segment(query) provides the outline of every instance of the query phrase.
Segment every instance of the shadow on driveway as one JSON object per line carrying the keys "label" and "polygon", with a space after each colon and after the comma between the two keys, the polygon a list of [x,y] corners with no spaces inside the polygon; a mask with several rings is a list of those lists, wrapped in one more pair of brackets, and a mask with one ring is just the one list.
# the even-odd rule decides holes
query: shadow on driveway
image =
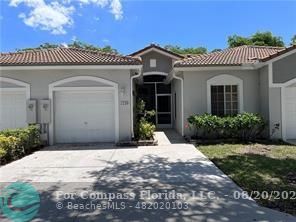
{"label": "shadow on driveway", "polygon": [[[240,198],[234,199],[234,193],[241,194],[241,190],[227,177],[207,159],[193,147],[188,146],[174,145],[176,146],[159,149],[150,148],[135,150],[116,150],[110,160],[105,160],[105,168],[89,168],[84,174],[86,178],[90,178],[93,182],[45,183],[32,183],[40,192],[41,200],[41,207],[35,221],[154,221],[253,221],[295,221],[295,217],[258,206],[253,200]],[[58,192],[75,194],[73,199],[58,198]],[[61,210],[57,209],[57,202],[64,204]],[[77,204],[75,209],[73,209],[74,204]],[[148,192],[154,195],[149,196]],[[85,209],[87,207],[92,209]]]}

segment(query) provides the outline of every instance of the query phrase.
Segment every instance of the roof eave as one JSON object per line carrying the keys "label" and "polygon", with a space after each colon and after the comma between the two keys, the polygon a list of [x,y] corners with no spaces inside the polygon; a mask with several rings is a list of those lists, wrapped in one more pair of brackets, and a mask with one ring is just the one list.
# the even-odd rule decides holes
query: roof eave
{"label": "roof eave", "polygon": [[284,56],[285,57],[287,53],[292,52],[290,53],[294,53],[293,51],[295,50],[296,53],[296,45],[293,45],[289,47],[284,50],[280,51],[279,52],[274,54],[270,56],[259,60],[261,62],[269,62],[269,61],[277,58],[281,56]]}
{"label": "roof eave", "polygon": [[212,70],[252,70],[256,69],[256,66],[253,64],[232,64],[224,65],[219,64],[215,65],[207,65],[189,66],[175,66],[174,69],[176,71],[195,71]]}
{"label": "roof eave", "polygon": [[16,65],[17,64],[9,65],[4,65],[0,64],[0,70],[40,70],[67,69],[103,69],[116,70],[121,69],[125,70],[134,69],[140,69],[142,68],[142,64],[129,64],[123,65],[125,64],[117,65],[94,65],[86,64],[80,65],[82,64],[69,65],[71,64],[65,65],[45,65],[47,64],[39,65],[22,65],[24,64]]}
{"label": "roof eave", "polygon": [[173,57],[175,59],[182,59],[185,57],[181,55],[170,51],[163,48],[159,46],[155,45],[151,45],[149,46],[148,46],[144,48],[133,53],[129,54],[129,56],[136,57],[136,56],[138,57],[143,55],[153,50],[158,51],[160,51],[164,53],[168,56]]}

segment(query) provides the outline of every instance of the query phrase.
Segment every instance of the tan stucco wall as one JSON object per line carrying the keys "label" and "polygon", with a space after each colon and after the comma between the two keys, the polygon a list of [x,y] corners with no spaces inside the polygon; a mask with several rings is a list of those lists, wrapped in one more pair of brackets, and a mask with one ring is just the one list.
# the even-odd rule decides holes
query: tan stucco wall
{"label": "tan stucco wall", "polygon": [[[98,77],[118,83],[119,95],[118,94],[119,102],[119,140],[126,140],[130,139],[131,134],[130,129],[130,70],[86,70],[82,69],[76,70],[65,70],[25,70],[21,71],[17,70],[11,71],[1,70],[0,76],[11,78],[25,82],[31,84],[31,99],[37,99],[35,100],[45,99],[49,99],[49,84],[67,78],[77,76],[91,76]],[[82,83],[71,84],[66,86],[96,86],[96,84],[85,81],[80,82]],[[125,88],[125,95],[122,96],[120,92],[120,88]],[[120,105],[120,101],[128,101],[128,105]],[[38,119],[39,121],[39,114]]]}
{"label": "tan stucco wall", "polygon": [[295,78],[296,78],[296,52],[292,54],[273,63],[273,82],[276,83],[284,83]]}
{"label": "tan stucco wall", "polygon": [[[215,76],[223,74],[232,75],[239,78],[243,80],[243,88],[244,90],[243,95],[244,107],[244,111],[249,112],[260,113],[260,97],[258,96],[260,91],[259,88],[259,72],[256,70],[238,70],[236,71],[232,70],[224,71],[190,71],[183,72],[184,80],[184,120],[186,124],[188,116],[195,114],[201,114],[207,112],[207,80]],[[185,128],[185,134],[190,134],[189,130]]]}

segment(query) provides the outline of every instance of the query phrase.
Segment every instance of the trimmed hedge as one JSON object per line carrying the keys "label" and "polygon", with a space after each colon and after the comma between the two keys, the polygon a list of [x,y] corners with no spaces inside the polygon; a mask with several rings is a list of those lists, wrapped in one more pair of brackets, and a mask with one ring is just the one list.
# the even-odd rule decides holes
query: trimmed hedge
{"label": "trimmed hedge", "polygon": [[5,131],[0,131],[0,163],[1,165],[10,161],[12,161],[20,158],[30,153],[38,148],[41,144],[39,128],[37,126],[33,125],[28,127],[24,128],[4,130]]}
{"label": "trimmed hedge", "polygon": [[246,141],[250,141],[260,137],[266,125],[266,123],[260,115],[252,113],[244,113],[233,116],[228,116],[220,117],[215,115],[207,114],[197,115],[193,115],[188,118],[188,121],[190,129],[194,130],[195,138],[208,139],[227,139],[231,138]]}

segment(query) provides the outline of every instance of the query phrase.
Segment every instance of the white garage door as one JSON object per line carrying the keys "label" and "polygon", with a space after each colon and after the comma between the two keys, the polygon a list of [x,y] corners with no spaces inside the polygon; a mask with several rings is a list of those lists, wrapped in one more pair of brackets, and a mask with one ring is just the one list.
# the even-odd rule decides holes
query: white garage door
{"label": "white garage door", "polygon": [[26,119],[26,95],[25,91],[1,91],[1,88],[0,91],[0,130],[12,128],[16,128],[25,127],[27,126]]}
{"label": "white garage door", "polygon": [[287,87],[285,91],[285,110],[286,128],[286,139],[296,139],[296,87]]}
{"label": "white garage door", "polygon": [[108,91],[65,91],[55,92],[54,102],[55,101],[55,142],[58,143],[73,143],[96,142],[115,142],[115,136],[114,103],[114,92],[110,90]]}

